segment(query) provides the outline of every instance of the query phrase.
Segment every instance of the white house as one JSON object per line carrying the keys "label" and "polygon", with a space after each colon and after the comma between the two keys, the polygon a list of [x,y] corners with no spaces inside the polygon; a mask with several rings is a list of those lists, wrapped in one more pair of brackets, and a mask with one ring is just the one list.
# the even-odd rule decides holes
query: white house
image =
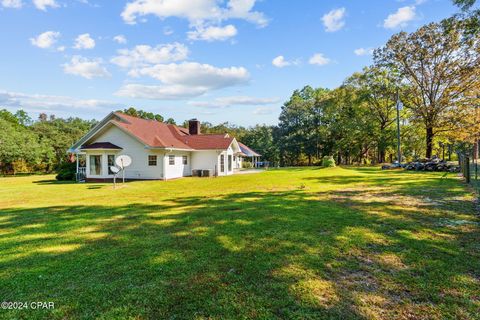
{"label": "white house", "polygon": [[109,168],[115,164],[115,159],[120,155],[129,155],[132,159],[132,163],[125,171],[125,178],[130,179],[160,179],[167,180],[191,175],[199,170],[212,176],[221,176],[233,174],[234,170],[241,168],[243,159],[246,155],[241,149],[253,151],[244,145],[240,146],[236,139],[226,134],[201,134],[200,122],[195,119],[189,121],[189,129],[153,120],[147,120],[134,117],[118,112],[112,112],[99,123],[69,149],[69,153],[75,154],[77,159],[77,175],[80,180],[105,180],[113,178],[113,174]]}

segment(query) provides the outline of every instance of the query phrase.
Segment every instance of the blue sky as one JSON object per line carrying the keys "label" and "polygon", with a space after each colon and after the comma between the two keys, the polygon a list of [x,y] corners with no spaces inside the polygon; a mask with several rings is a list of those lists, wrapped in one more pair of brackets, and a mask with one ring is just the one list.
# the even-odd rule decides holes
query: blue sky
{"label": "blue sky", "polygon": [[371,50],[384,44],[390,36],[402,30],[413,31],[423,24],[450,16],[456,11],[449,0],[360,0],[328,1],[306,0],[291,1],[271,0],[115,0],[0,0],[0,71],[0,106],[12,110],[22,108],[36,117],[40,111],[64,117],[75,116],[100,119],[111,111],[128,106],[133,106],[182,121],[194,117],[214,123],[228,121],[237,125],[276,124],[282,104],[295,89],[308,85],[333,88],[341,84],[346,77],[372,63]]}

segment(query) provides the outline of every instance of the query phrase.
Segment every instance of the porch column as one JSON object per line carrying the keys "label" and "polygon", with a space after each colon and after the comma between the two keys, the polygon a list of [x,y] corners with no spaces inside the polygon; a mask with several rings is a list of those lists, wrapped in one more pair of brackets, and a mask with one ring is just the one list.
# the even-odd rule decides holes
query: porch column
{"label": "porch column", "polygon": [[75,153],[76,161],[76,180],[78,183],[79,178],[78,180],[79,172],[79,157],[78,153]]}

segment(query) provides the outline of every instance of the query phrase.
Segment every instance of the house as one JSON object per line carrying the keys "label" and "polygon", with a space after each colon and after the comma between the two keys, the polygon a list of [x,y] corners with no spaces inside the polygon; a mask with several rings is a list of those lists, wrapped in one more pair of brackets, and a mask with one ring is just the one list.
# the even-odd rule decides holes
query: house
{"label": "house", "polygon": [[115,165],[115,158],[121,155],[127,155],[131,157],[132,163],[125,171],[125,179],[161,179],[165,180],[189,176],[197,170],[206,170],[212,176],[223,176],[233,174],[235,170],[240,169],[246,157],[250,157],[252,162],[257,161],[260,155],[227,134],[201,134],[200,121],[194,119],[189,121],[189,127],[185,128],[152,120],[147,120],[127,115],[120,112],[112,112],[100,122],[70,148],[68,152],[76,155],[77,163],[77,176],[81,180],[105,180],[114,178],[110,167]]}

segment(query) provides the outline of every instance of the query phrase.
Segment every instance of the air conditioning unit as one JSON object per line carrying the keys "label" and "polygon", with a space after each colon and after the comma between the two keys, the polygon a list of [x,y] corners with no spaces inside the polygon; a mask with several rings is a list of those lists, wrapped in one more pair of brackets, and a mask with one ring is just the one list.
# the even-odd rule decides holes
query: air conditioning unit
{"label": "air conditioning unit", "polygon": [[195,177],[201,177],[201,171],[203,170],[199,170],[196,169],[192,170],[192,176]]}
{"label": "air conditioning unit", "polygon": [[212,171],[210,170],[202,170],[202,177],[211,177],[212,175]]}

